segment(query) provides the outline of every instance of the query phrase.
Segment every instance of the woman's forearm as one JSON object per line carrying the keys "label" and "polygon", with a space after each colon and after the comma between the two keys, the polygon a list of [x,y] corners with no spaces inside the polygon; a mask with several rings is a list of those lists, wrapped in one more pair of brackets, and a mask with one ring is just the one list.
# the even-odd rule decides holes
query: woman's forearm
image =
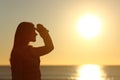
{"label": "woman's forearm", "polygon": [[40,36],[42,37],[45,45],[44,47],[48,53],[49,52],[52,51],[54,48],[52,40],[49,34],[49,32],[43,25],[39,24],[37,26],[37,31],[38,31]]}
{"label": "woman's forearm", "polygon": [[44,35],[43,37],[42,35],[42,37],[44,41],[45,46],[48,50],[52,51],[54,48],[54,46],[51,38],[48,32],[47,31]]}

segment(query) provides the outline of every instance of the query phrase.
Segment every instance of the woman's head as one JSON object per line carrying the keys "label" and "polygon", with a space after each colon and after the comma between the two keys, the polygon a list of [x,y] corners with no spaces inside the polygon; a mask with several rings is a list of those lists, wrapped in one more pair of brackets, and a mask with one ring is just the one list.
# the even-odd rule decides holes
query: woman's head
{"label": "woman's head", "polygon": [[32,42],[36,41],[36,37],[37,33],[36,35],[34,24],[33,24],[29,22],[21,22],[18,26],[16,30],[15,36],[15,40],[14,43],[18,45],[26,44],[27,42],[27,45],[30,41],[34,41]]}

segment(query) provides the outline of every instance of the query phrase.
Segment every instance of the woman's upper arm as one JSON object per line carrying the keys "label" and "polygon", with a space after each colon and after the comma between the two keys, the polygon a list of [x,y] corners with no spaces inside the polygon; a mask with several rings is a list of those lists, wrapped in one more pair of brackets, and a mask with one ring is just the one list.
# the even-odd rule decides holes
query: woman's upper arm
{"label": "woman's upper arm", "polygon": [[33,55],[39,57],[39,56],[43,56],[43,55],[47,54],[53,50],[54,49],[44,46],[40,47],[31,47],[31,49],[30,49]]}

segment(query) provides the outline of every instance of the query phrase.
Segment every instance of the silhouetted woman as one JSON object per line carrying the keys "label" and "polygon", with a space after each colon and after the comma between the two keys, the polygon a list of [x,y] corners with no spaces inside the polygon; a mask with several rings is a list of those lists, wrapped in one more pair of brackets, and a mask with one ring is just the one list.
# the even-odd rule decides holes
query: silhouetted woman
{"label": "silhouetted woman", "polygon": [[[54,47],[53,48],[53,44],[52,41],[48,32],[49,31],[45,29],[47,28],[45,28],[40,24],[37,25],[37,28],[35,28],[33,24],[29,22],[23,22],[19,24],[16,31],[15,36],[13,48],[11,53],[11,57],[10,59],[12,75],[12,80],[41,80],[40,65],[40,56],[42,56],[46,54],[47,54],[52,51]],[[43,39],[45,46],[38,47],[34,47],[29,45],[29,42],[35,42],[36,40],[36,35],[37,35],[35,31],[37,31],[39,34]]]}

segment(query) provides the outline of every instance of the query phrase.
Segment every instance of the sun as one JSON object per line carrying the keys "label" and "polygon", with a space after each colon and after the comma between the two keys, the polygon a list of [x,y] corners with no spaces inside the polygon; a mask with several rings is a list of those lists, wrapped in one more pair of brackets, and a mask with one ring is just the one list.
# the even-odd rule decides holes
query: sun
{"label": "sun", "polygon": [[90,14],[86,14],[81,17],[80,18],[78,21],[77,26],[77,30],[82,37],[89,39],[95,37],[100,34],[102,25],[100,18],[98,16]]}

